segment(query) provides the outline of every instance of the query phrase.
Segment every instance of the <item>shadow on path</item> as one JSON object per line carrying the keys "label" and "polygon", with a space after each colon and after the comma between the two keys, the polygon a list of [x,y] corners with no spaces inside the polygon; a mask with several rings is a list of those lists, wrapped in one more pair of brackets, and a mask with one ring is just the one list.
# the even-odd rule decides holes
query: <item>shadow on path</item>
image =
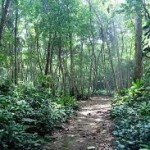
{"label": "shadow on path", "polygon": [[95,150],[113,150],[112,146],[112,142],[113,138],[111,135],[111,132],[113,124],[110,118],[111,101],[111,97],[93,97],[89,99],[91,100],[85,101],[80,101],[79,103],[80,109],[77,113],[77,116],[76,116],[71,119],[67,123],[63,125],[63,129],[58,131],[58,130],[53,133],[53,142],[49,143],[48,150],[88,150],[86,149]]}

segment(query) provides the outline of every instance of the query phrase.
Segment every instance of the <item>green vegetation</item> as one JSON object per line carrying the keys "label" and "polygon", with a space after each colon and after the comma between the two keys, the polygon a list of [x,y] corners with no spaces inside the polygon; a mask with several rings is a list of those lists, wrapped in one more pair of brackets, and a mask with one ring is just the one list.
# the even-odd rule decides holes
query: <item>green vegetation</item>
{"label": "green vegetation", "polygon": [[150,135],[150,101],[149,103],[150,96],[149,92],[150,80],[150,0],[0,0],[0,149],[39,149],[46,141],[45,136],[58,126],[73,114],[73,110],[78,108],[77,99],[83,100],[96,95],[112,95],[116,92],[118,93],[115,97],[112,106],[112,116],[115,117],[115,129],[114,134],[116,138],[115,146],[118,150],[125,149],[136,149],[149,147]]}
{"label": "green vegetation", "polygon": [[137,81],[137,82],[132,84],[132,85],[129,89],[121,91],[117,94],[116,95],[114,100],[112,104],[112,116],[115,117],[115,129],[113,133],[116,139],[115,144],[116,149],[119,150],[124,150],[128,148],[131,149],[139,149],[143,147],[147,148],[147,150],[150,148],[150,87],[143,85],[145,84],[141,81]]}
{"label": "green vegetation", "polygon": [[38,149],[45,145],[43,144],[47,141],[44,139],[45,135],[50,135],[51,131],[56,127],[66,120],[67,118],[73,114],[73,108],[77,107],[77,102],[72,97],[68,96],[56,97],[52,96],[48,89],[41,88],[36,88],[32,86],[20,85],[16,87],[12,87],[8,92],[10,94],[0,95],[0,149],[32,149]]}

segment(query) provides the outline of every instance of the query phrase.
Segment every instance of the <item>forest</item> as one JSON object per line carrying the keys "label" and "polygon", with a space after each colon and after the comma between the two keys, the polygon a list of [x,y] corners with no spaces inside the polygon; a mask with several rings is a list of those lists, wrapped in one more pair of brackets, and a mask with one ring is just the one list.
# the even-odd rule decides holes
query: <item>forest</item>
{"label": "forest", "polygon": [[0,150],[95,150],[150,150],[150,0],[0,0]]}

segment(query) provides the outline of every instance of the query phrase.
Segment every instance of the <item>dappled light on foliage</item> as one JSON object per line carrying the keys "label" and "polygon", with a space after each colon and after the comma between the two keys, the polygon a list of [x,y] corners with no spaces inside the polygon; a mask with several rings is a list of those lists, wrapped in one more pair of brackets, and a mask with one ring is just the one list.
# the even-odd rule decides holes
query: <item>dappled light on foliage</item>
{"label": "dappled light on foliage", "polygon": [[0,0],[0,150],[44,150],[48,149],[57,150],[115,150],[150,150],[150,53],[150,0]]}

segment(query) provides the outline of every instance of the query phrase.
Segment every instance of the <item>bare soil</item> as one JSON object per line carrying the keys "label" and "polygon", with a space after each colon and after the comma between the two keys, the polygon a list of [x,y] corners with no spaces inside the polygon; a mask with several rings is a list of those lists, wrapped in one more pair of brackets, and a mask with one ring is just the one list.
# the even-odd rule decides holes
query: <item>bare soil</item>
{"label": "bare soil", "polygon": [[89,99],[91,100],[83,101],[79,101],[79,104],[80,108],[76,115],[72,118],[66,123],[62,125],[62,129],[54,131],[52,137],[52,142],[47,146],[48,150],[113,150],[112,142],[113,140],[111,133],[113,127],[113,123],[110,117],[111,102],[111,98],[109,97],[93,97]]}

